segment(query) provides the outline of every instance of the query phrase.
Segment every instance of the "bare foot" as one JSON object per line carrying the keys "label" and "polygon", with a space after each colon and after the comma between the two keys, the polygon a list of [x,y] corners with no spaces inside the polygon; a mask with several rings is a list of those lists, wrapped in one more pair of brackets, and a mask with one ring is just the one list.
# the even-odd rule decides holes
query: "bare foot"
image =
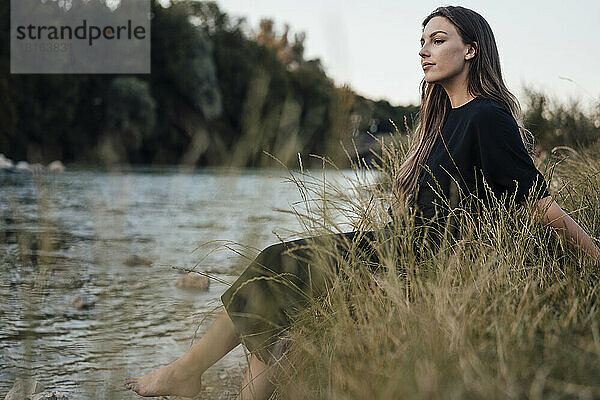
{"label": "bare foot", "polygon": [[141,396],[146,397],[170,395],[184,397],[193,397],[199,393],[201,389],[201,375],[193,369],[186,365],[185,360],[181,358],[171,364],[161,368],[154,372],[145,376],[139,377],[124,377],[124,384],[126,388],[132,390]]}

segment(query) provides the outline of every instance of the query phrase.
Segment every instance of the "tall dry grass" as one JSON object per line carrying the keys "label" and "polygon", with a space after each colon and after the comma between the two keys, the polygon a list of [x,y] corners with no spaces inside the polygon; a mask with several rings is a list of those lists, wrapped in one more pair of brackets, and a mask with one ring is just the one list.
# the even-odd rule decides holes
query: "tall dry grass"
{"label": "tall dry grass", "polygon": [[[390,235],[378,235],[381,240],[374,244],[382,268],[376,273],[369,272],[371,267],[356,251],[336,258],[340,271],[324,295],[312,300],[289,331],[290,350],[281,363],[275,398],[284,399],[405,399],[453,398],[518,399],[600,398],[600,292],[597,267],[581,254],[566,247],[524,207],[502,208],[499,201],[481,209],[479,223],[470,214],[453,210],[461,228],[459,241],[446,234],[439,249],[424,248],[419,259],[414,253],[420,244],[411,213],[402,209]],[[326,178],[302,173],[293,179],[304,194],[305,203],[294,210],[306,228],[305,234],[347,231],[337,221],[349,220],[354,230],[380,230],[389,220],[387,213],[391,175],[406,154],[405,142],[383,142],[383,155],[376,166],[369,166],[353,157],[353,174],[345,185],[327,183]],[[595,147],[578,153],[556,151],[549,163],[538,166],[546,175],[553,198],[593,237],[600,237],[600,151]],[[332,253],[325,243],[313,248],[315,263],[330,261]],[[374,171],[381,176],[375,184],[366,184],[365,176]]]}

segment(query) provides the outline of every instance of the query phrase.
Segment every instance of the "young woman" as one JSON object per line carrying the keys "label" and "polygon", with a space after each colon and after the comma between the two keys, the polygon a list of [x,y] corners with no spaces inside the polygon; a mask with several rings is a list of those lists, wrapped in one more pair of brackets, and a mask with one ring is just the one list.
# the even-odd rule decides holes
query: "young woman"
{"label": "young woman", "polygon": [[[552,226],[568,244],[581,249],[594,259],[600,261],[600,251],[589,236],[556,204],[548,193],[543,177],[535,167],[525,147],[529,142],[525,130],[519,127],[520,111],[517,100],[507,89],[503,81],[494,35],[485,19],[466,7],[439,7],[424,20],[419,54],[424,74],[422,85],[420,119],[413,148],[396,176],[394,196],[399,202],[393,207],[415,206],[424,225],[445,215],[444,208],[437,200],[436,187],[453,202],[459,201],[455,193],[466,193],[486,201],[484,181],[498,198],[508,193],[521,205],[528,196],[534,197],[537,208],[532,210],[544,225]],[[125,386],[143,396],[170,395],[192,397],[201,390],[201,373],[243,341],[251,355],[239,399],[267,399],[274,389],[270,380],[277,362],[285,351],[284,331],[294,321],[294,313],[305,304],[305,294],[318,295],[326,280],[318,276],[310,266],[310,258],[304,249],[310,240],[335,239],[340,251],[363,252],[363,256],[377,261],[368,244],[375,239],[375,232],[352,232],[277,244],[266,248],[222,297],[225,308],[200,340],[178,360],[146,376],[125,378]],[[346,248],[343,243],[358,243],[353,249]]]}

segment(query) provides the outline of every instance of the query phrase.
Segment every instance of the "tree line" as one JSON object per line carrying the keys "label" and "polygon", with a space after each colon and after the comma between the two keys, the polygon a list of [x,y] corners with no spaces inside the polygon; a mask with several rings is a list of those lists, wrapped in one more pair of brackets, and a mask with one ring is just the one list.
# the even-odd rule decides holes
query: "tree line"
{"label": "tree line", "polygon": [[151,75],[10,75],[9,2],[2,2],[0,9],[5,25],[0,42],[2,73],[0,80],[0,150],[13,159],[41,162],[58,159],[68,162],[100,164],[110,163],[262,166],[274,162],[263,153],[268,152],[285,162],[297,159],[297,153],[325,155],[340,162],[345,158],[342,146],[349,146],[368,130],[393,131],[389,120],[402,121],[417,112],[417,106],[395,107],[384,101],[374,101],[358,95],[348,86],[337,87],[324,71],[319,59],[304,59],[304,33],[291,34],[288,26],[278,33],[272,20],[263,20],[255,33],[242,18],[233,19],[213,2],[178,1],[166,7],[152,0]]}

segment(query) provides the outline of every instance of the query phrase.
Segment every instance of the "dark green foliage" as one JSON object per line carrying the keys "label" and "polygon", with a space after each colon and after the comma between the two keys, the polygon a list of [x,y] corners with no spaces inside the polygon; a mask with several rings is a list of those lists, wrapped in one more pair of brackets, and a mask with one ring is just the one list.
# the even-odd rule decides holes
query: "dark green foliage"
{"label": "dark green foliage", "polygon": [[573,101],[567,105],[561,104],[538,91],[527,88],[524,121],[525,125],[535,136],[541,148],[548,151],[557,146],[567,146],[578,149],[590,146],[600,138],[600,103],[596,104],[591,111],[586,112],[578,101]]}
{"label": "dark green foliage", "polygon": [[234,21],[213,2],[178,1],[166,8],[153,0],[151,75],[126,77],[115,75],[10,75],[9,40],[10,2],[6,1],[0,7],[3,28],[0,32],[0,116],[3,122],[0,128],[0,151],[13,159],[44,163],[58,158],[66,162],[105,163],[171,163],[191,165],[215,165],[262,166],[272,161],[262,153],[268,151],[286,162],[296,159],[298,153],[322,154],[338,161],[343,160],[340,142],[349,148],[354,134],[365,134],[373,119],[380,121],[381,130],[390,131],[389,118],[401,123],[403,116],[416,111],[416,107],[393,107],[386,102],[376,102],[357,96],[347,88],[337,88],[321,67],[320,60],[304,60],[304,33],[296,34],[293,40],[288,40],[289,26],[280,36],[273,21],[264,20],[256,37],[251,34],[243,19]]}
{"label": "dark green foliage", "polygon": [[107,89],[107,94],[104,138],[118,144],[118,149],[123,152],[121,160],[131,160],[135,162],[141,153],[140,151],[144,142],[147,141],[146,134],[153,131],[155,123],[155,114],[156,102],[152,97],[147,83],[134,77],[115,78]]}

